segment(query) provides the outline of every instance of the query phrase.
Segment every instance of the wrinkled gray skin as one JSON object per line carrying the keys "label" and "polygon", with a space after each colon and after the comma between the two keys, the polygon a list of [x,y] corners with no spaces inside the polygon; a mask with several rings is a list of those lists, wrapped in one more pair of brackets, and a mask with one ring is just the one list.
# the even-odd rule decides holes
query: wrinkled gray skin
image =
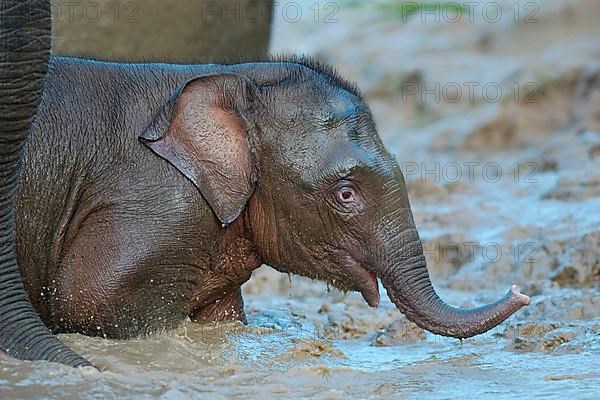
{"label": "wrinkled gray skin", "polygon": [[432,332],[464,339],[493,328],[530,300],[514,290],[496,303],[476,309],[455,309],[440,301],[431,285],[400,168],[382,145],[368,109],[354,88],[328,70],[309,61],[293,60],[232,65],[177,66],[161,64],[132,65],[54,58],[48,73],[44,95],[28,147],[17,202],[17,247],[23,278],[35,309],[54,332],[75,332],[123,339],[175,326],[188,315],[194,320],[245,320],[240,287],[262,262],[281,270],[326,281],[343,290],[359,290],[370,305],[378,305],[377,276],[381,279],[391,299],[408,318]]}
{"label": "wrinkled gray skin", "polygon": [[33,0],[17,1],[1,0],[0,5],[0,348],[15,357],[31,360],[43,359],[78,366],[90,365],[88,362],[65,346],[47,329],[34,311],[23,286],[15,253],[14,228],[14,204],[20,169],[20,159],[33,117],[42,95],[43,80],[46,73],[50,48],[51,25],[50,20],[50,2]]}

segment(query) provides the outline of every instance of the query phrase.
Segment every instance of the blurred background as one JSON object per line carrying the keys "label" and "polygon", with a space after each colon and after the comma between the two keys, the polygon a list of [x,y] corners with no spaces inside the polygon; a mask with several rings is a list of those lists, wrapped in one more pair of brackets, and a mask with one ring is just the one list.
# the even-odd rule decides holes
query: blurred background
{"label": "blurred background", "polygon": [[1,365],[18,365],[9,381],[26,383],[6,393],[18,396],[34,393],[49,396],[86,393],[105,396],[184,398],[250,398],[261,397],[370,398],[389,397],[473,398],[482,394],[502,398],[526,397],[594,398],[600,389],[600,86],[600,2],[592,0],[437,2],[411,2],[387,0],[287,1],[104,1],[67,3],[54,1],[54,53],[123,61],[218,62],[263,57],[270,53],[308,54],[335,66],[343,76],[357,83],[372,110],[382,139],[404,169],[417,226],[424,244],[434,285],[445,301],[458,306],[475,306],[499,298],[513,282],[532,297],[532,304],[492,331],[464,342],[432,335],[407,322],[384,296],[378,309],[370,309],[357,293],[340,293],[319,283],[261,268],[244,288],[250,326],[185,324],[176,332],[136,341],[120,342],[67,334],[63,339],[83,354],[96,354],[94,361],[108,370],[98,378],[65,369],[53,376],[43,369],[8,360]]}

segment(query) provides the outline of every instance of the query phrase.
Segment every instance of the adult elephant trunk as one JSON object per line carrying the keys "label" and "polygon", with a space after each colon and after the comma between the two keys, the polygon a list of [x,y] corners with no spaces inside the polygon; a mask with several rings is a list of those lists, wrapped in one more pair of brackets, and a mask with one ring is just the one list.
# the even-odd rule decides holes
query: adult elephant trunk
{"label": "adult elephant trunk", "polygon": [[59,341],[46,327],[35,312],[25,290],[16,257],[14,232],[15,199],[19,176],[20,163],[24,144],[41,97],[43,82],[49,59],[51,35],[50,0],[0,0],[0,348],[16,358],[31,360],[45,360],[58,362],[73,366],[87,366],[92,365]]}
{"label": "adult elephant trunk", "polygon": [[[405,230],[387,243],[393,247],[385,250],[391,256],[382,272],[378,274],[391,300],[408,319],[424,329],[440,335],[461,338],[468,338],[492,329],[522,307],[530,303],[530,298],[523,294],[519,293],[514,285],[503,298],[495,302],[477,308],[465,309],[453,307],[442,301],[435,291],[430,280],[422,247],[417,230],[413,227]],[[412,214],[410,220],[412,224]]]}

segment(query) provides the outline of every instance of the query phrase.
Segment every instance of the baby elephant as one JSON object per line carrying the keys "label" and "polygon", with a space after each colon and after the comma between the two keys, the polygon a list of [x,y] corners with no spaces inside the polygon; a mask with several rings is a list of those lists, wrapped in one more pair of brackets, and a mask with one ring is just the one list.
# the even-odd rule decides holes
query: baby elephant
{"label": "baby elephant", "polygon": [[188,316],[193,320],[245,320],[240,287],[263,262],[281,271],[325,281],[340,289],[359,291],[371,307],[379,303],[378,277],[399,310],[420,327],[441,335],[466,338],[493,328],[530,301],[514,287],[500,301],[474,309],[457,309],[442,302],[431,285],[400,167],[382,145],[371,115],[356,88],[325,67],[308,59],[287,59],[231,65],[118,64],[66,58],[52,58],[46,79],[45,90],[26,150],[17,201],[16,225],[18,258],[25,286],[35,309],[52,332],[72,332],[124,339],[175,326]]}

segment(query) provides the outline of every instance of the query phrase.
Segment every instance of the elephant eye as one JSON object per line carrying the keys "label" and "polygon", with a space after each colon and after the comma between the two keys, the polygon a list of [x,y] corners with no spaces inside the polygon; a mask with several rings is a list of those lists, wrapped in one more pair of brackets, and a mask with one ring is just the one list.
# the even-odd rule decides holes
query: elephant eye
{"label": "elephant eye", "polygon": [[337,203],[345,209],[349,211],[358,211],[363,208],[363,203],[361,195],[355,187],[353,187],[351,183],[346,182],[336,188],[334,194],[335,199]]}
{"label": "elephant eye", "polygon": [[355,192],[353,188],[345,187],[339,190],[338,191],[338,196],[339,200],[343,203],[349,203],[354,201],[356,196]]}

